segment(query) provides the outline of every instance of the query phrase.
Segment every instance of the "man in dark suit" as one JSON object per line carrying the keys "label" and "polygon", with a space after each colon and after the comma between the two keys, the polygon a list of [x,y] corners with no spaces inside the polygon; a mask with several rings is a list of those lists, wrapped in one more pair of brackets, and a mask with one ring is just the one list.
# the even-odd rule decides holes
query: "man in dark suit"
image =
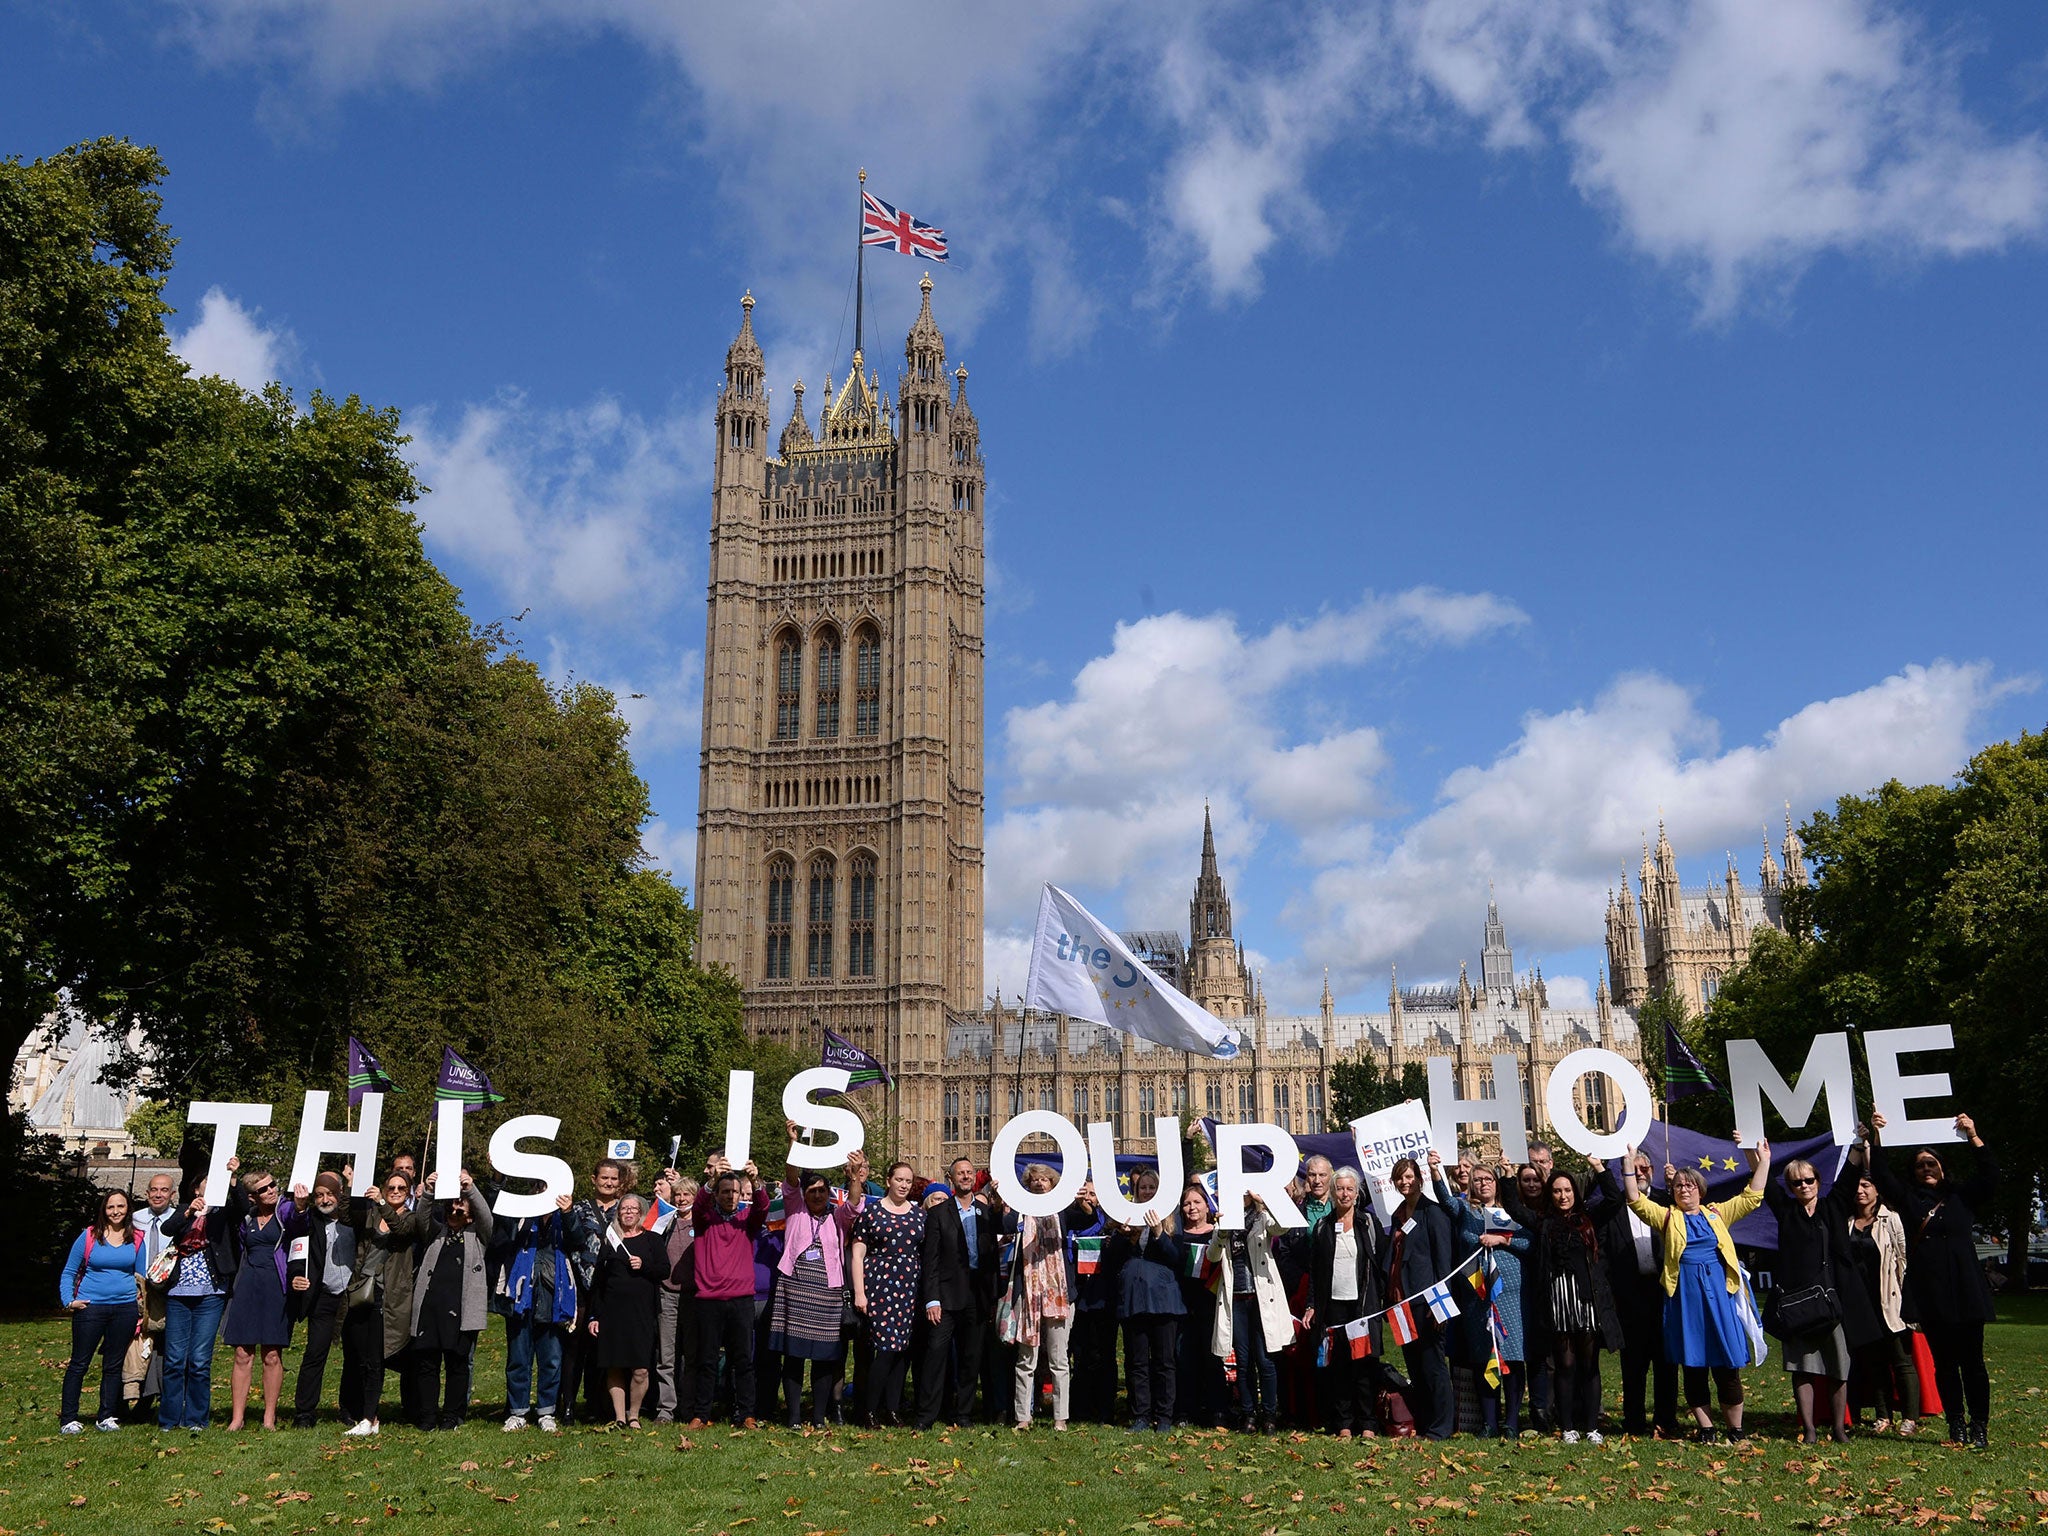
{"label": "man in dark suit", "polygon": [[[1630,1212],[1620,1225],[1607,1230],[1628,1240],[1603,1242],[1604,1258],[1623,1333],[1621,1360],[1624,1433],[1640,1436],[1650,1434],[1654,1421],[1646,1412],[1645,1386],[1651,1386],[1655,1429],[1668,1439],[1679,1439],[1677,1399],[1678,1367],[1666,1357],[1663,1345],[1664,1292],[1661,1236]],[[1650,1192],[1650,1158],[1639,1148],[1628,1152],[1640,1188],[1659,1204],[1668,1204],[1667,1192]],[[1595,1183],[1604,1199],[1620,1202],[1624,1196],[1612,1173],[1601,1165]]]}
{"label": "man in dark suit", "polygon": [[950,1364],[954,1388],[952,1424],[971,1424],[986,1333],[994,1308],[996,1221],[975,1195],[976,1169],[971,1159],[956,1158],[949,1171],[950,1189],[934,1191],[928,1201],[921,1255],[921,1293],[925,1314],[925,1342],[917,1373],[917,1428],[932,1429],[942,1414]]}

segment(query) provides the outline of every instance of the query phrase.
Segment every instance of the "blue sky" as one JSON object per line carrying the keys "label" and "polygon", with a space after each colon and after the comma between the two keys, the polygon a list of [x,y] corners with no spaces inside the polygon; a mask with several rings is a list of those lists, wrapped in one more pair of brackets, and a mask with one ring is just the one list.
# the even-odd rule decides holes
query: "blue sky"
{"label": "blue sky", "polygon": [[[1279,1007],[1311,1007],[1327,965],[1343,1004],[1379,1007],[1390,963],[1419,982],[1476,959],[1489,879],[1518,950],[1568,999],[1594,983],[1605,894],[1663,812],[1690,879],[1717,878],[1727,849],[1753,880],[1763,828],[1884,780],[1945,778],[1975,747],[2042,722],[2048,353],[2048,13],[2025,0],[1946,7],[1786,0],[1371,0],[1331,5],[689,6],[606,0],[481,7],[458,0],[188,0],[172,7],[0,8],[0,152],[33,156],[109,132],[157,144],[169,160],[181,347],[195,367],[401,406],[416,438],[427,540],[481,619],[518,614],[520,643],[550,670],[618,689],[657,808],[649,847],[687,881],[692,870],[711,398],[748,287],[781,421],[793,378],[844,377],[856,166],[879,194],[952,235],[934,307],[970,383],[989,461],[989,974],[1015,992],[1038,882],[1052,878],[1131,926],[1183,925],[1207,798],[1244,937]],[[869,351],[892,379],[922,266],[888,255],[870,262]]]}

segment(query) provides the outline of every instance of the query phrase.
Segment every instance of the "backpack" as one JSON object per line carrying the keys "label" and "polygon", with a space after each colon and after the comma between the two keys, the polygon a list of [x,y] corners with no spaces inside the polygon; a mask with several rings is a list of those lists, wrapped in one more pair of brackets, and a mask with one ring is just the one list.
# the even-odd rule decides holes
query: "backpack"
{"label": "backpack", "polygon": [[[90,1256],[97,1240],[97,1223],[88,1225],[84,1233],[84,1247],[78,1268],[73,1278],[74,1300],[79,1297],[89,1266]],[[134,1268],[138,1274],[144,1271],[142,1260],[144,1251],[142,1234],[131,1225],[133,1244],[136,1251]]]}

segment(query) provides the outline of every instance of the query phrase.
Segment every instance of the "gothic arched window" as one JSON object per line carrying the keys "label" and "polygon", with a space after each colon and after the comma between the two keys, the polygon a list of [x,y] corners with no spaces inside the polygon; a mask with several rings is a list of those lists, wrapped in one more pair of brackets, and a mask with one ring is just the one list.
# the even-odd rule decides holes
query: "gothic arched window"
{"label": "gothic arched window", "polygon": [[795,633],[785,632],[777,642],[775,739],[779,741],[795,740],[799,736],[801,672],[801,644]]}
{"label": "gothic arched window", "polygon": [[819,634],[816,643],[816,694],[814,702],[814,735],[821,739],[836,739],[840,733],[841,668],[841,646],[838,632],[827,629]]}
{"label": "gothic arched window", "polygon": [[872,627],[863,626],[856,634],[855,719],[855,735],[862,737],[873,737],[879,734],[880,672],[880,646],[878,634]]}
{"label": "gothic arched window", "polygon": [[875,905],[876,871],[874,858],[866,853],[854,857],[851,868],[849,886],[849,950],[847,971],[848,977],[869,978],[875,976]]}
{"label": "gothic arched window", "polygon": [[786,858],[777,858],[769,864],[767,888],[767,927],[765,977],[769,980],[789,980],[791,973],[791,958],[794,881],[794,864]]}
{"label": "gothic arched window", "polygon": [[807,977],[811,979],[829,979],[832,975],[832,931],[835,883],[834,863],[829,856],[819,855],[810,863],[807,916]]}

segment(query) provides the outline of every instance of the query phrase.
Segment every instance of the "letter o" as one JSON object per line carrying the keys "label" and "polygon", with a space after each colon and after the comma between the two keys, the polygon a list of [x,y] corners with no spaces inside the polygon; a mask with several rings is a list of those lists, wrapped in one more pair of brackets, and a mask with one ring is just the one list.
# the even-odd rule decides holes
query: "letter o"
{"label": "letter o", "polygon": [[[1572,1051],[1555,1066],[1546,1085],[1545,1101],[1548,1116],[1559,1138],[1575,1151],[1599,1161],[1621,1156],[1643,1140],[1653,1119],[1650,1088],[1636,1067],[1617,1052],[1595,1047]],[[1618,1124],[1624,1129],[1597,1134],[1585,1126],[1573,1101],[1573,1090],[1581,1078],[1598,1070],[1620,1086],[1624,1108]]]}
{"label": "letter o", "polygon": [[[1007,1121],[997,1133],[990,1150],[991,1175],[1007,1205],[1021,1214],[1033,1216],[1057,1215],[1067,1207],[1088,1175],[1088,1149],[1080,1131],[1065,1117],[1051,1110],[1033,1109]],[[1058,1144],[1063,1169],[1053,1189],[1041,1196],[1024,1188],[1015,1170],[1017,1151],[1023,1139],[1034,1134],[1047,1134]]]}

